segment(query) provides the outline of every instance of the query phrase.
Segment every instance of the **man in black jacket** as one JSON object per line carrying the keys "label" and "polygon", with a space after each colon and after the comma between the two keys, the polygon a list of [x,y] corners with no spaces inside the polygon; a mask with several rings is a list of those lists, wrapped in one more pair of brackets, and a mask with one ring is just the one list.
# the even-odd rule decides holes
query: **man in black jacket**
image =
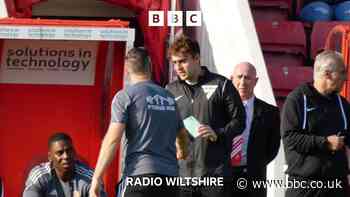
{"label": "man in black jacket", "polygon": [[[185,36],[181,36],[172,45],[169,50],[169,56],[171,61],[178,76],[178,80],[168,85],[167,89],[174,94],[182,120],[192,116],[201,124],[198,128],[199,137],[190,139],[189,152],[189,157],[185,160],[179,161],[180,172],[180,176],[191,177],[230,176],[229,167],[229,158],[231,142],[234,137],[242,133],[245,126],[245,115],[243,106],[237,91],[229,80],[222,76],[211,72],[205,67],[201,67],[200,62],[200,53],[198,43]],[[223,187],[197,187],[195,188],[184,188],[180,193],[180,197],[189,196],[202,196],[219,197],[226,196]]]}
{"label": "man in black jacket", "polygon": [[[278,152],[280,144],[280,118],[279,109],[259,99],[254,96],[254,88],[258,80],[256,70],[253,65],[247,62],[243,62],[236,65],[233,73],[232,73],[231,78],[235,87],[238,91],[246,111],[246,127],[243,133],[240,137],[242,141],[241,147],[237,147],[234,143],[231,157],[233,157],[235,153],[240,153],[240,162],[231,162],[233,174],[233,185],[231,188],[232,193],[231,196],[248,197],[266,197],[266,188],[252,188],[252,181],[261,181],[266,180],[266,165],[274,159]],[[249,187],[243,190],[235,187],[235,184],[239,178],[244,178],[249,181]],[[235,151],[238,148],[239,150]]]}
{"label": "man in black jacket", "polygon": [[326,50],[318,55],[315,60],[314,69],[314,82],[302,85],[289,94],[283,107],[281,127],[282,137],[285,148],[286,159],[288,166],[286,173],[289,175],[289,182],[293,182],[297,184],[303,184],[305,187],[296,187],[296,185],[289,187],[286,192],[286,197],[346,197],[345,188],[347,184],[348,165],[345,146],[350,146],[349,129],[350,105],[339,93],[346,79],[346,72],[343,60],[342,55],[333,51]]}

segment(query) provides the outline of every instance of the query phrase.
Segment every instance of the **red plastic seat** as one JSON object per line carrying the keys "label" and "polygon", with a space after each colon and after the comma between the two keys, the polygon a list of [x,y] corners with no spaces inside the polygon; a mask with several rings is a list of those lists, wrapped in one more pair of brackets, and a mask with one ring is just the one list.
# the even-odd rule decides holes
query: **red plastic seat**
{"label": "red plastic seat", "polygon": [[277,103],[277,104],[280,108],[282,106],[285,99],[290,92],[298,86],[303,83],[310,82],[313,80],[313,68],[311,67],[287,67],[289,66],[278,67],[267,65],[268,72],[271,82],[273,90]]}
{"label": "red plastic seat", "polygon": [[304,57],[301,55],[297,55],[286,53],[272,53],[264,52],[263,54],[266,64],[277,67],[292,66],[304,66]]}
{"label": "red plastic seat", "polygon": [[275,93],[275,96],[280,97],[285,97],[294,89],[298,86],[303,83],[310,82],[313,80],[313,68],[304,66],[305,67],[290,67],[286,66],[282,67],[276,67],[270,66],[268,65],[267,67],[272,86],[273,89]]}
{"label": "red plastic seat", "polygon": [[292,0],[251,0],[249,1],[253,16],[255,21],[283,21],[288,20],[288,17],[291,12],[292,8]]}
{"label": "red plastic seat", "polygon": [[256,28],[262,49],[266,64],[268,65],[281,67],[282,66],[303,66],[306,55],[306,39],[303,24],[299,22],[292,22],[287,21],[283,22],[256,22]]}
{"label": "red plastic seat", "polygon": [[345,24],[350,25],[350,22],[341,22],[334,21],[330,22],[315,22],[313,28],[311,35],[311,42],[310,53],[313,60],[317,54],[324,49],[326,42],[327,37],[330,31],[337,25],[341,24]]}

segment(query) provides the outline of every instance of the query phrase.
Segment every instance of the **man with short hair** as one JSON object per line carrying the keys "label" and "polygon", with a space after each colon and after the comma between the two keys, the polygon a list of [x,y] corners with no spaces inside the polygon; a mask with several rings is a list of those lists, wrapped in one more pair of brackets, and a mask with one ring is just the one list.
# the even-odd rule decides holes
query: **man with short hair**
{"label": "man with short hair", "polygon": [[[314,82],[310,83],[304,84],[292,91],[288,96],[283,107],[281,126],[282,137],[285,149],[286,159],[288,166],[287,173],[291,182],[304,183],[305,187],[289,187],[286,192],[286,197],[347,197],[345,190],[347,186],[348,163],[345,146],[350,146],[349,130],[350,106],[346,99],[339,95],[347,76],[343,59],[341,54],[329,50],[325,50],[316,57],[314,65]],[[321,183],[323,187],[313,187],[315,182]]]}
{"label": "man with short hair", "polygon": [[[49,162],[39,164],[33,168],[29,174],[25,184],[25,188],[23,193],[23,197],[45,197],[49,196],[66,197],[89,197],[89,192],[91,180],[93,172],[89,167],[76,160],[76,156],[71,137],[64,133],[55,133],[48,139],[48,156]],[[106,196],[105,192],[101,188],[99,192],[101,196]]]}
{"label": "man with short hair", "polygon": [[[186,121],[195,119],[200,124],[197,130],[198,136],[194,135],[190,140],[189,151],[188,159],[179,161],[180,173],[182,177],[224,177],[228,178],[230,176],[229,159],[232,139],[236,136],[242,133],[245,126],[245,115],[243,106],[240,97],[230,81],[222,76],[211,72],[205,67],[200,65],[200,51],[198,43],[185,36],[182,36],[177,39],[172,44],[169,50],[169,57],[171,62],[174,66],[178,79],[167,86],[167,88],[175,97],[176,102],[179,107],[181,118]],[[227,196],[223,187],[209,187],[201,186],[193,188],[183,188],[180,191],[180,197],[202,196],[219,197]]]}
{"label": "man with short hair", "polygon": [[[126,187],[120,187],[124,197],[152,197],[157,196],[176,197],[178,192],[177,187],[166,186],[166,178],[178,176],[178,169],[177,158],[182,159],[186,157],[187,133],[179,116],[174,98],[172,94],[163,88],[151,81],[151,62],[146,50],[142,48],[133,48],[127,53],[125,66],[131,81],[132,85],[118,92],[115,96],[112,103],[112,114],[109,128],[103,140],[90,191],[90,197],[98,196],[98,184],[105,170],[114,157],[116,148],[120,144],[121,138],[125,129],[125,164],[123,174],[123,181],[120,185]],[[162,180],[161,185],[140,185],[138,180],[156,180]]]}
{"label": "man with short hair", "polygon": [[[274,159],[278,152],[280,144],[280,118],[279,109],[261,100],[254,95],[254,89],[258,80],[255,67],[250,62],[241,62],[235,66],[231,79],[241,98],[246,111],[246,127],[244,130],[242,135],[237,137],[241,140],[234,140],[232,145],[231,160],[231,165],[233,173],[233,182],[230,189],[232,192],[231,196],[248,197],[266,197],[266,188],[254,188],[252,185],[252,181],[262,181],[266,180],[266,165]],[[236,188],[236,182],[241,178],[245,178],[248,182],[248,187],[244,189]],[[238,161],[234,158],[238,156]]]}

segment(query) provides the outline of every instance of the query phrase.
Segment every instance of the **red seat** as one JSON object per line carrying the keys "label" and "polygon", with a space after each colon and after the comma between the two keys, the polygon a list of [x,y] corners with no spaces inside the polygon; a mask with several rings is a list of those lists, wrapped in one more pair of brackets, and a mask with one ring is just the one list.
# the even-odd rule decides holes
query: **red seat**
{"label": "red seat", "polygon": [[288,20],[288,17],[291,12],[292,8],[292,0],[251,0],[249,1],[253,16],[255,21],[283,21]]}
{"label": "red seat", "polygon": [[294,89],[301,84],[307,82],[311,82],[313,78],[313,68],[304,66],[305,67],[290,67],[286,66],[282,67],[275,67],[267,65],[267,67],[272,86],[273,89],[275,93],[275,96],[280,97],[285,97]]}
{"label": "red seat", "polygon": [[307,82],[311,82],[313,78],[313,68],[311,67],[287,67],[289,66],[278,67],[267,65],[268,72],[273,90],[278,106],[281,107],[285,99],[290,92],[298,86],[303,83]]}
{"label": "red seat", "polygon": [[256,22],[256,28],[262,49],[266,64],[273,66],[303,66],[306,55],[306,39],[303,24],[299,22],[292,22],[287,21],[283,22]]}
{"label": "red seat", "polygon": [[326,42],[327,37],[329,32],[337,25],[341,24],[345,24],[350,25],[350,22],[338,22],[334,21],[330,22],[315,22],[313,28],[311,35],[311,48],[310,46],[311,51],[310,53],[313,60],[318,53],[319,52],[324,49]]}

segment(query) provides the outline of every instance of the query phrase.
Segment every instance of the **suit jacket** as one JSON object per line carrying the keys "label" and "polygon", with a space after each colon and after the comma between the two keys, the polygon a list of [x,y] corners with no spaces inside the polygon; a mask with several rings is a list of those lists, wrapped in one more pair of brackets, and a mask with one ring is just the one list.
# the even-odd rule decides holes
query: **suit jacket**
{"label": "suit jacket", "polygon": [[[247,177],[249,181],[254,180],[266,180],[266,167],[268,163],[274,159],[278,152],[280,144],[280,118],[279,109],[276,107],[268,104],[257,98],[255,98],[254,103],[254,108],[250,132],[248,140],[247,157]],[[266,197],[266,190],[262,186],[260,189],[254,188],[250,184],[245,190],[235,189],[235,187],[230,187],[232,192],[229,196],[252,197]],[[242,175],[233,173],[234,180]]]}
{"label": "suit jacket", "polygon": [[277,154],[279,149],[280,143],[280,114],[278,108],[267,103],[255,97],[254,105],[254,109],[251,128],[248,141],[247,160],[248,167],[247,165],[248,176],[253,178],[262,179],[266,179],[266,168],[267,164],[273,160]]}

